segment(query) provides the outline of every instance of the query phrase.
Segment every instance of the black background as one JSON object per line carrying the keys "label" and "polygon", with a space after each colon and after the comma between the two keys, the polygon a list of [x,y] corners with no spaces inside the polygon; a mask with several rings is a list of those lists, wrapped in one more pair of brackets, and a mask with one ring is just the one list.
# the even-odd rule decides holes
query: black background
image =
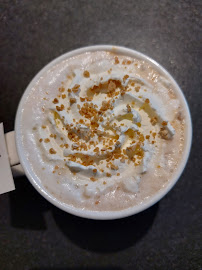
{"label": "black background", "polygon": [[25,88],[36,73],[51,60],[65,52],[87,45],[102,44],[122,45],[139,51],[148,55],[164,66],[175,78],[184,92],[190,107],[193,124],[193,142],[191,154],[186,168],[179,181],[171,192],[160,202],[146,211],[132,217],[114,221],[97,221],[87,220],[69,215],[54,207],[38,194],[25,177],[16,180],[16,191],[0,196],[0,269],[57,270],[78,270],[85,269],[89,270],[158,269],[200,269],[202,262],[200,254],[201,226],[200,218],[201,170],[201,128],[202,124],[201,95],[201,65],[202,22],[201,18],[202,8],[200,1],[150,1],[109,1],[63,1],[43,0],[13,1],[1,1],[0,25],[1,51],[0,112],[0,122],[4,122],[5,132],[13,130],[17,106]]}

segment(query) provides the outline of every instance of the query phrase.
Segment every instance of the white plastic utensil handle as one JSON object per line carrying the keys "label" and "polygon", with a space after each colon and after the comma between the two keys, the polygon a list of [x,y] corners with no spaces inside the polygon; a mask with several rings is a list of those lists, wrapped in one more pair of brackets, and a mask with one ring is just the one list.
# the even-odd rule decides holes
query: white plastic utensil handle
{"label": "white plastic utensil handle", "polygon": [[14,131],[10,132],[5,135],[4,136],[4,132],[3,123],[0,123],[0,194],[14,190],[15,188],[13,177],[16,177],[24,175],[24,171],[20,163],[16,148],[15,139],[15,135]]}
{"label": "white plastic utensil handle", "polygon": [[12,174],[13,172],[13,177],[18,177],[24,175],[24,171],[21,165],[20,166],[20,161],[17,152],[15,140],[15,132],[13,131],[6,133],[5,136],[7,147],[8,152],[9,160],[11,166]]}

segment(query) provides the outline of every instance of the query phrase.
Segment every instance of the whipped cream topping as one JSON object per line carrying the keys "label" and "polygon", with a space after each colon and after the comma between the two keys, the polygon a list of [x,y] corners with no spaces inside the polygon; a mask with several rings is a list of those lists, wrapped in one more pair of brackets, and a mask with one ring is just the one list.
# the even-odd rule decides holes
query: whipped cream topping
{"label": "whipped cream topping", "polygon": [[[88,197],[92,197],[105,192],[117,184],[121,185],[126,192],[135,193],[138,191],[138,185],[143,174],[147,173],[152,163],[152,159],[157,158],[157,153],[162,150],[165,140],[171,140],[175,134],[175,130],[170,122],[168,110],[164,100],[161,97],[161,92],[165,95],[169,83],[162,77],[153,76],[152,80],[143,78],[135,71],[133,59],[127,61],[126,63],[120,62],[118,56],[112,60],[106,59],[88,66],[81,66],[74,69],[61,84],[56,97],[48,102],[46,111],[47,117],[43,124],[37,126],[37,138],[39,141],[42,152],[50,162],[58,161],[66,166],[70,170],[72,174],[77,176],[76,180],[72,180],[76,185],[80,187],[84,195]],[[122,175],[126,170],[132,170],[133,174],[129,177],[124,178]],[[157,87],[159,92],[156,92]]]}

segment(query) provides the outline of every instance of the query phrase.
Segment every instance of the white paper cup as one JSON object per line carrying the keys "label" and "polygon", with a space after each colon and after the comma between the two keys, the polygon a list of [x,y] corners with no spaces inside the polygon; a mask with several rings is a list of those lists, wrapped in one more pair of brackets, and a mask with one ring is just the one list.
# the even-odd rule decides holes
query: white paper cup
{"label": "white paper cup", "polygon": [[[24,170],[27,177],[36,190],[45,198],[50,202],[59,208],[65,211],[74,215],[86,218],[102,220],[116,219],[130,216],[138,213],[148,208],[153,205],[165,196],[171,189],[176,183],[180,177],[184,169],[187,162],[190,151],[192,138],[192,125],[191,121],[190,112],[185,98],[181,90],[171,75],[160,65],[155,61],[147,56],[141,53],[134,50],[123,47],[108,45],[99,45],[97,46],[91,46],[71,51],[57,58],[44,67],[34,78],[28,86],[25,91],[21,99],[17,112],[15,123],[15,131],[17,151],[19,156],[20,162]],[[21,129],[21,117],[25,101],[28,95],[35,83],[44,72],[57,63],[67,58],[75,56],[87,52],[98,51],[100,50],[109,51],[144,60],[148,61],[151,65],[161,73],[168,77],[169,79],[175,87],[177,93],[183,104],[185,109],[186,129],[186,140],[182,159],[176,171],[172,177],[169,182],[164,188],[160,190],[152,197],[141,204],[133,206],[123,210],[115,211],[96,211],[86,210],[74,207],[69,205],[62,202],[57,199],[44,188],[41,182],[34,175],[32,168],[27,159],[25,155],[24,147],[22,142]],[[33,152],[34,155],[34,149]]]}

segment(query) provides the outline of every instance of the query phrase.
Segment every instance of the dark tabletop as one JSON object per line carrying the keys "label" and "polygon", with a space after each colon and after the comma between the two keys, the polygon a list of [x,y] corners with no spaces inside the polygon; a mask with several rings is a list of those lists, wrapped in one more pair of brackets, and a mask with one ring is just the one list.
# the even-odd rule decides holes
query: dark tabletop
{"label": "dark tabletop", "polygon": [[200,269],[202,262],[200,240],[202,240],[200,232],[202,228],[200,220],[201,168],[201,144],[202,116],[201,103],[202,99],[201,78],[202,74],[200,69],[202,36],[201,1],[168,1],[164,0],[112,1],[81,1],[31,0],[17,1],[1,1],[1,25],[0,29],[1,47],[0,122],[4,122],[5,132],[13,130],[17,106],[25,88],[36,73],[51,60],[64,53],[83,46],[97,44],[111,44],[125,46],[139,51],[153,58],[165,67],[175,78],[184,92],[190,106],[194,131],[192,150],[187,166],[179,181],[171,192],[157,204],[145,211],[132,217],[114,221],[93,221],[80,218],[67,214],[53,206],[38,194],[25,177],[15,180],[16,190],[8,194],[0,195],[0,269],[57,270],[69,269],[74,270],[106,270],[175,269]]}

